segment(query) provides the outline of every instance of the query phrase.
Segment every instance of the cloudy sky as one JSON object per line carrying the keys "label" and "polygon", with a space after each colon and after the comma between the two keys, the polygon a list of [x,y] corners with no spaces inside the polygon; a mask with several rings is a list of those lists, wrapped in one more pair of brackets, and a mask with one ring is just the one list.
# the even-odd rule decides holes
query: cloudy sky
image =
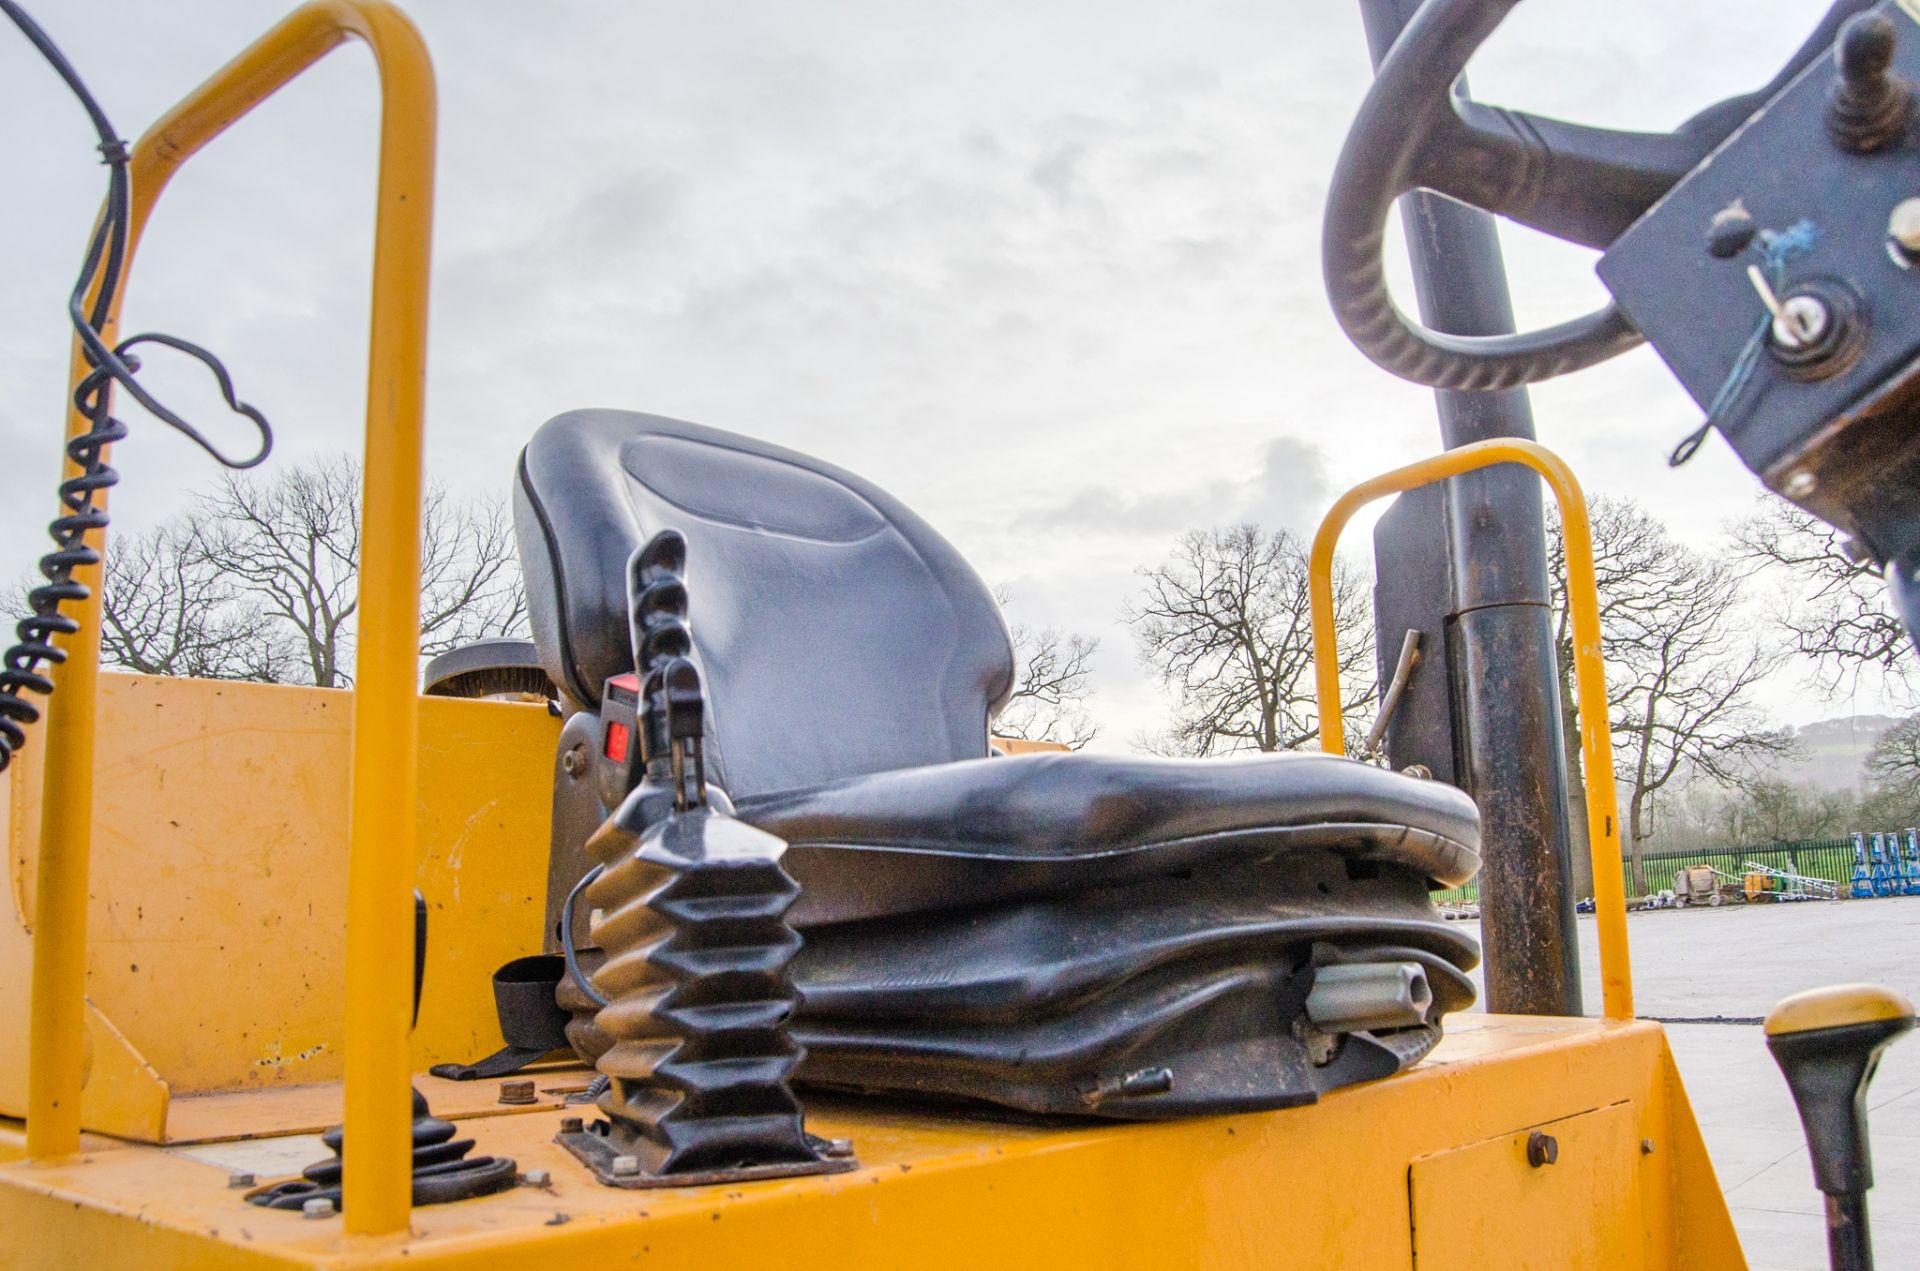
{"label": "cloudy sky", "polygon": [[[921,511],[1014,598],[1014,617],[1100,635],[1096,709],[1116,743],[1153,723],[1162,706],[1117,619],[1141,565],[1159,560],[1182,529],[1240,519],[1306,529],[1345,484],[1437,447],[1429,394],[1384,376],[1350,349],[1327,312],[1317,261],[1326,178],[1369,73],[1356,8],[1343,0],[984,0],[959,6],[895,0],[554,3],[424,0],[408,5],[435,57],[442,100],[428,421],[430,473],[458,491],[505,491],[519,445],[549,415],[585,405],[646,409],[762,437],[859,470]],[[211,345],[279,430],[277,460],[359,446],[377,98],[371,59],[349,45],[195,159],[162,201],[134,277],[125,330],[157,328]],[[102,185],[84,118],[21,42],[0,31],[0,104],[10,167],[0,189],[0,579],[27,570],[53,497],[67,349],[62,306]],[[1769,77],[1825,9],[1824,0],[1527,0],[1471,65],[1480,98],[1605,125],[1658,130]],[[1637,496],[1702,545],[1752,508],[1756,484],[1716,438],[1688,468],[1670,473],[1663,458],[1698,415],[1652,354],[1645,350],[1534,391],[1541,437],[1570,457],[1592,490]],[[44,0],[33,6],[129,137],[280,14],[277,2]],[[115,523],[150,525],[214,477],[209,459],[134,414]],[[1521,325],[1552,322],[1600,303],[1590,254],[1507,229]],[[1817,702],[1782,680],[1772,695],[1794,723],[1879,704]],[[211,420],[210,391],[155,365],[147,378]]]}

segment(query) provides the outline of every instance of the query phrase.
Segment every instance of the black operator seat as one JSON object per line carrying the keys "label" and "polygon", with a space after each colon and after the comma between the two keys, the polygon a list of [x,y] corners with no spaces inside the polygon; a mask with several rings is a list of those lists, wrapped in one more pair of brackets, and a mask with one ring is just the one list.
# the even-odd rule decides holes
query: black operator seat
{"label": "black operator seat", "polygon": [[[798,1076],[815,1084],[986,1100],[1039,1112],[1151,1117],[1309,1102],[1319,1090],[1396,1071],[1436,1043],[1442,1014],[1471,1004],[1476,947],[1435,915],[1426,890],[1465,882],[1478,869],[1478,813],[1458,789],[1312,753],[1194,761],[1067,753],[992,756],[989,725],[1012,691],[1013,653],[994,597],[948,542],[897,500],[853,474],[780,447],[680,421],[611,409],[562,414],[542,427],[523,452],[515,485],[515,517],[534,633],[546,670],[581,712],[597,710],[606,680],[633,670],[625,592],[628,556],[663,528],[686,536],[690,628],[708,699],[707,769],[746,820],[788,840],[787,866],[803,888],[791,918],[807,941],[794,966],[804,1001],[793,1028],[810,1053]],[[1388,966],[1421,980],[1430,1000],[1402,1016],[1334,1020],[1315,983],[1380,983]],[[569,887],[586,864],[563,843],[556,812],[556,888]]]}
{"label": "black operator seat", "polygon": [[785,450],[688,423],[599,409],[562,415],[543,427],[522,454],[514,510],[536,642],[549,675],[576,702],[597,708],[606,679],[634,669],[627,621],[626,562],[633,550],[662,528],[677,528],[688,537],[696,660],[709,696],[708,761],[715,780],[736,797],[883,770],[987,755],[987,721],[1012,692],[1012,665],[1007,630],[990,595],[958,553],[906,507],[861,479]]}

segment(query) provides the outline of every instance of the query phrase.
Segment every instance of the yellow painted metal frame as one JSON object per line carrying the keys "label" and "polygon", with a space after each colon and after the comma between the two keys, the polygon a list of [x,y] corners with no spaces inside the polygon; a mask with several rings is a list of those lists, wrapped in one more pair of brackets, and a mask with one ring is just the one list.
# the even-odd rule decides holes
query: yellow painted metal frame
{"label": "yellow painted metal frame", "polygon": [[[313,0],[290,15],[188,96],[143,135],[132,151],[129,262],[160,194],[183,163],[224,130],[347,39],[360,39],[374,52],[383,92],[367,401],[357,689],[354,694],[346,969],[346,1222],[353,1231],[376,1233],[404,1229],[410,1205],[408,983],[390,970],[411,960],[411,878],[415,839],[419,559],[426,340],[436,112],[432,67],[418,32],[398,10],[379,0]],[[97,568],[78,572],[95,594],[75,610],[79,633],[61,642],[67,658],[55,675],[59,688],[43,734],[48,789],[37,870],[26,1151],[37,1160],[70,1156],[80,1148],[80,1094],[85,1056],[86,931],[100,622]],[[72,373],[76,384],[88,369],[76,343]],[[83,416],[69,414],[68,437],[88,427]],[[110,344],[119,320],[117,308],[104,329]]]}
{"label": "yellow painted metal frame", "polygon": [[[0,1122],[0,1260],[11,1271],[79,1266],[162,1268],[444,1268],[448,1271],[515,1271],[529,1267],[697,1267],[714,1271],[946,1271],[990,1267],[1083,1271],[1198,1271],[1546,1267],[1562,1271],[1736,1271],[1746,1265],[1662,1029],[1656,1022],[1456,1014],[1435,1054],[1398,1077],[1332,1092],[1311,1107],[1132,1126],[945,1116],[915,1105],[809,1099],[809,1129],[855,1142],[861,1168],[847,1174],[636,1192],[602,1187],[552,1139],[566,1108],[461,1122],[481,1148],[550,1175],[547,1185],[415,1211],[410,1235],[343,1237],[338,1223],[250,1208],[229,1188],[219,1147],[173,1149],[90,1139],[86,1159],[37,1167],[5,1162],[9,1127]],[[1535,1127],[1561,1139],[1560,1162],[1550,1170],[1530,1167],[1524,1144]]]}
{"label": "yellow painted metal frame", "polygon": [[1352,488],[1337,500],[1320,525],[1312,545],[1309,567],[1317,697],[1322,748],[1343,755],[1345,747],[1331,576],[1339,536],[1359,508],[1382,498],[1500,463],[1520,463],[1539,474],[1553,492],[1560,510],[1566,551],[1567,584],[1573,641],[1577,704],[1588,793],[1588,813],[1605,1014],[1610,1019],[1632,1019],[1634,1014],[1623,879],[1621,874],[1616,792],[1590,524],[1585,496],[1571,469],[1553,452],[1532,441],[1496,439],[1466,445],[1377,476]]}
{"label": "yellow painted metal frame", "polygon": [[[346,783],[352,736],[352,694],[313,687],[106,673],[99,682],[87,965],[89,1067],[81,1098],[83,1131],[160,1144],[297,1129],[275,1110],[236,1096],[327,1089],[320,1128],[339,1122],[350,805]],[[428,951],[420,1015],[409,1036],[411,1071],[486,1054],[502,1045],[489,978],[495,967],[539,948],[543,926],[555,748],[562,722],[541,704],[426,697],[419,701],[417,855],[409,874],[429,905]],[[0,895],[0,1117],[25,1115],[33,870],[40,818],[40,749],[29,745],[6,774],[5,892]],[[494,1089],[469,1082],[463,1095],[433,1091],[435,1112],[453,1116],[492,1109]]]}

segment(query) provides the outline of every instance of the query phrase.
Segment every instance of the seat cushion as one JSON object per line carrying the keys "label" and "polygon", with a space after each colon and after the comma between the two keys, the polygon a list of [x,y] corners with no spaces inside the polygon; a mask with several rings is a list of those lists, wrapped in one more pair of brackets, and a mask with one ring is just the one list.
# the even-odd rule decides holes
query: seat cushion
{"label": "seat cushion", "polygon": [[1458,789],[1334,756],[1306,752],[1198,761],[1055,752],[975,760],[877,773],[797,790],[738,800],[739,816],[789,842],[787,866],[804,888],[792,920],[802,927],[1003,901],[1109,885],[1208,865],[1313,851],[1398,864],[1442,887],[1460,885],[1478,870],[1479,829],[1475,805]]}

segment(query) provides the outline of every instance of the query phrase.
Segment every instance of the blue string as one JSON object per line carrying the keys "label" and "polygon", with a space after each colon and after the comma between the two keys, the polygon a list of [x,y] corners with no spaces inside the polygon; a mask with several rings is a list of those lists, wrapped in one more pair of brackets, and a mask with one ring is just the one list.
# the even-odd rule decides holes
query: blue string
{"label": "blue string", "polygon": [[1761,230],[1757,236],[1761,249],[1763,263],[1776,287],[1784,286],[1784,266],[1790,257],[1810,251],[1817,242],[1819,231],[1812,219],[1804,218],[1782,231]]}
{"label": "blue string", "polygon": [[[1764,312],[1754,331],[1737,356],[1728,376],[1709,404],[1704,422],[1677,447],[1669,457],[1669,465],[1676,467],[1687,462],[1696,453],[1709,431],[1717,426],[1724,428],[1734,421],[1727,416],[1749,384],[1760,359],[1772,321],[1771,313]],[[1785,288],[1785,271],[1788,260],[1811,250],[1818,240],[1819,229],[1812,220],[1804,218],[1782,231],[1761,230],[1757,236],[1762,266],[1771,287],[1777,292]]]}
{"label": "blue string", "polygon": [[1750,378],[1772,323],[1771,313],[1764,315],[1737,357],[1728,376],[1707,409],[1707,422],[1711,423],[1721,418],[1724,410],[1745,386]]}

